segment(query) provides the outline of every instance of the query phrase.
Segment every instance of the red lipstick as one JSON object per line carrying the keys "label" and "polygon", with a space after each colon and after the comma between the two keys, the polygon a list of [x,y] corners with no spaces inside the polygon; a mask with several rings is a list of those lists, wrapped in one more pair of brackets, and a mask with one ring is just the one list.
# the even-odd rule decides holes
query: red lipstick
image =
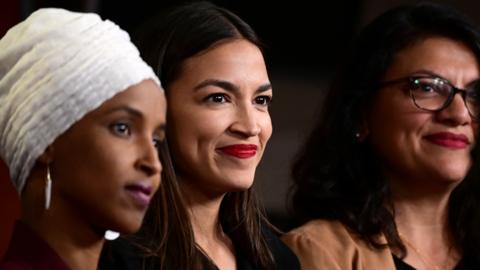
{"label": "red lipstick", "polygon": [[130,184],[132,185],[127,185],[125,188],[130,196],[134,200],[136,204],[143,208],[147,208],[150,202],[151,196],[153,190],[151,186],[147,185],[137,184]]}
{"label": "red lipstick", "polygon": [[217,149],[224,153],[231,156],[242,159],[247,159],[252,157],[256,155],[257,150],[257,146],[253,144],[234,144],[236,145],[231,145],[219,148]]}
{"label": "red lipstick", "polygon": [[442,146],[449,148],[456,149],[463,149],[469,146],[470,145],[470,141],[469,140],[465,135],[461,134],[456,134],[448,132],[438,132],[440,133],[436,133],[423,137],[426,139],[430,142],[437,145]]}

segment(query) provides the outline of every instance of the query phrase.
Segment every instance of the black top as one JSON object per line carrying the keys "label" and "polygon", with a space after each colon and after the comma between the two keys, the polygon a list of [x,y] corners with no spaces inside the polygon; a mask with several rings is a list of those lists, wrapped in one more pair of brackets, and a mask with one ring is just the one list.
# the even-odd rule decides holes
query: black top
{"label": "black top", "polygon": [[[469,270],[480,269],[480,266],[466,260],[467,259],[462,259],[454,269],[455,270]],[[397,256],[393,255],[395,266],[397,270],[417,270],[399,258]]]}
{"label": "black top", "polygon": [[[100,259],[99,270],[155,270],[155,263],[149,260],[145,260],[142,256],[142,252],[127,240],[120,238],[114,241],[108,241],[105,245]],[[300,270],[300,264],[298,259],[290,249],[271,231],[265,228],[263,229],[266,239],[275,260],[275,270]],[[236,248],[236,254],[237,270],[257,270],[242,252],[239,248]]]}
{"label": "black top", "polygon": [[394,262],[396,269],[397,270],[415,270],[415,268],[414,268],[405,262],[401,259],[394,255],[393,256]]}

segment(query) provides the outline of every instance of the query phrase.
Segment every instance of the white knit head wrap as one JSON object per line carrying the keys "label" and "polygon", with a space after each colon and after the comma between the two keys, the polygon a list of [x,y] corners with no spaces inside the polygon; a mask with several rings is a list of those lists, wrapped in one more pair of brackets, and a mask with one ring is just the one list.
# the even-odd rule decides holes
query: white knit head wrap
{"label": "white knit head wrap", "polygon": [[152,69],[140,58],[138,50],[131,42],[128,34],[109,20],[104,21],[96,14],[77,13],[59,9],[49,8],[36,11],[24,21],[10,29],[0,41],[0,155],[9,167],[11,179],[20,194],[23,190],[26,179],[38,158],[54,140],[87,113],[97,108],[104,102],[123,90],[144,80],[151,79],[160,84]]}

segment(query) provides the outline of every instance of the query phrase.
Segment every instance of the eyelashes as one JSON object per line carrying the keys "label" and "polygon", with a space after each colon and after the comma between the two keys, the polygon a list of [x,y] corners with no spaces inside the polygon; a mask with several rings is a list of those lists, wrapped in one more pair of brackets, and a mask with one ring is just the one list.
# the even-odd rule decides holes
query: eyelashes
{"label": "eyelashes", "polygon": [[[134,135],[134,129],[130,123],[126,122],[115,122],[109,126],[110,131],[116,136],[127,139]],[[152,145],[159,151],[161,147],[164,143],[165,142],[165,138],[164,134],[160,135],[155,135],[153,136]]]}
{"label": "eyelashes", "polygon": [[215,93],[207,96],[204,100],[204,101],[209,102],[222,104],[221,103],[231,102],[230,101],[229,97],[225,94],[221,93]]}
{"label": "eyelashes", "polygon": [[255,100],[256,104],[266,106],[270,105],[272,101],[272,97],[267,95],[261,95],[263,96],[259,96],[255,98]]}
{"label": "eyelashes", "polygon": [[131,134],[131,128],[129,124],[127,123],[121,122],[117,122],[110,125],[110,130],[116,135],[122,137],[129,137]]}
{"label": "eyelashes", "polygon": [[[231,102],[231,99],[227,94],[223,93],[213,93],[204,98],[203,101],[206,102],[216,104],[222,104],[226,103]],[[268,107],[271,103],[273,98],[269,95],[261,95],[255,97],[252,103],[255,105],[259,105],[263,107]]]}

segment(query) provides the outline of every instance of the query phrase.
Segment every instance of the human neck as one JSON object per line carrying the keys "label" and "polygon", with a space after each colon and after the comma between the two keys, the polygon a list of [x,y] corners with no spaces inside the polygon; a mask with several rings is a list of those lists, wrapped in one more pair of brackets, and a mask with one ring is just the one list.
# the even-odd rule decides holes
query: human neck
{"label": "human neck", "polygon": [[454,188],[454,185],[442,185],[442,183],[436,186],[420,185],[416,184],[414,189],[411,183],[402,182],[401,180],[391,183],[392,200],[397,230],[408,251],[405,261],[418,269],[442,269],[446,265],[453,267],[458,262],[459,254],[458,250],[455,246],[448,224],[448,206],[450,195]]}
{"label": "human neck", "polygon": [[442,229],[446,227],[448,214],[448,208],[449,194],[425,197],[410,195],[393,194],[393,204],[395,211],[395,218],[397,225],[412,226],[429,230],[437,228]]}
{"label": "human neck", "polygon": [[22,216],[21,220],[31,228],[38,235],[49,244],[49,245],[71,269],[81,269],[92,270],[98,268],[98,262],[102,247],[104,242],[103,237],[99,232],[94,232],[90,226],[80,217],[75,212],[65,208],[63,205],[54,202],[55,198],[52,195],[52,204],[49,210],[43,209],[43,205],[38,205],[38,198],[34,204],[29,196],[22,196]]}
{"label": "human neck", "polygon": [[235,255],[233,243],[229,237],[223,231],[219,218],[220,210],[220,206],[225,194],[214,195],[203,193],[200,189],[182,183],[181,187],[185,200],[193,230],[195,242],[209,258],[213,260],[220,269],[235,269]]}
{"label": "human neck", "polygon": [[449,199],[451,194],[460,181],[455,182],[449,181],[442,181],[438,179],[430,179],[433,177],[425,177],[429,179],[420,179],[416,178],[411,175],[403,175],[389,172],[385,172],[389,183],[392,201],[395,211],[397,221],[405,221],[413,225],[436,225],[441,224],[446,225],[447,221],[447,214]]}
{"label": "human neck", "polygon": [[219,236],[223,234],[220,224],[219,215],[220,207],[224,194],[214,196],[210,194],[206,194],[196,187],[195,188],[185,183],[188,181],[182,181],[181,187],[183,195],[185,199],[187,210],[189,214],[196,241],[203,248],[203,243],[206,242],[218,241]]}

